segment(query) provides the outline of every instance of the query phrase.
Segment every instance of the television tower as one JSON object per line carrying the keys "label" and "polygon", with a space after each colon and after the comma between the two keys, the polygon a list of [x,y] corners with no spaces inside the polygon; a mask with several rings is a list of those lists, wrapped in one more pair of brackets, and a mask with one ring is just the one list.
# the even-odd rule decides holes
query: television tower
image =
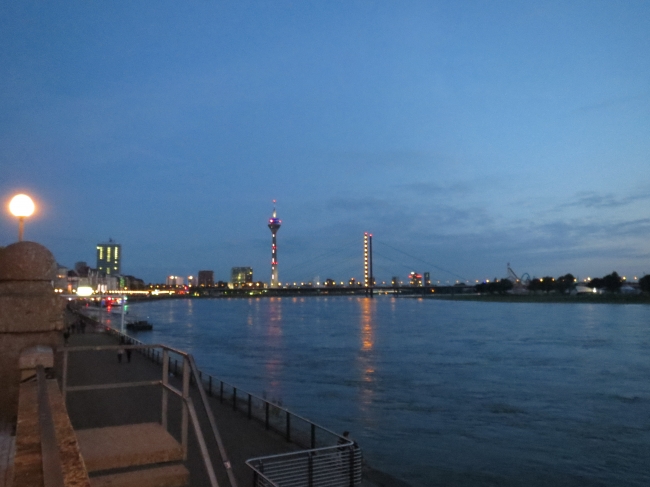
{"label": "television tower", "polygon": [[281,226],[281,220],[277,218],[277,215],[275,207],[276,200],[273,200],[274,207],[272,216],[269,220],[268,226],[272,233],[272,251],[271,284],[271,288],[278,287],[279,283],[278,281],[277,260],[277,252],[276,237],[277,231]]}

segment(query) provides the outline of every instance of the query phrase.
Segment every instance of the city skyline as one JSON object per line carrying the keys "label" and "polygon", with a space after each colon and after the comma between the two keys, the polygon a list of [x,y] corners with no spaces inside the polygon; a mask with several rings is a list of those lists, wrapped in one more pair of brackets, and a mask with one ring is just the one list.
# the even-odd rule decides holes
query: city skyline
{"label": "city skyline", "polygon": [[62,265],[94,261],[95,244],[111,236],[122,245],[122,272],[160,283],[170,274],[188,275],[214,268],[216,280],[226,280],[232,266],[249,265],[263,281],[269,281],[268,220],[270,201],[277,198],[281,218],[279,279],[282,283],[315,279],[363,279],[362,233],[373,233],[373,268],[378,281],[430,271],[432,281],[479,280],[505,277],[506,262],[521,274],[558,276],[570,272],[577,276],[640,275],[650,272],[648,200],[650,196],[650,57],[650,5],[644,2],[549,2],[531,5],[446,1],[374,4],[369,2],[295,4],[254,2],[232,5],[162,2],[154,6],[144,3],[117,5],[50,3],[43,5],[19,3],[0,5],[1,62],[0,189],[4,209],[0,218],[0,247],[15,242],[17,223],[6,208],[12,195],[23,192],[34,198],[37,210],[25,223],[25,238],[48,246]]}

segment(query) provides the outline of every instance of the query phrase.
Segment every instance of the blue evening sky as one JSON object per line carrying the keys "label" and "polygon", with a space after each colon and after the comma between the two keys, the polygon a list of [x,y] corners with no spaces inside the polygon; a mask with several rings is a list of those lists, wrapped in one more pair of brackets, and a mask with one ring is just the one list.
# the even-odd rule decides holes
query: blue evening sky
{"label": "blue evening sky", "polygon": [[219,2],[140,2],[36,1],[4,2],[0,8],[0,189],[4,209],[0,221],[0,246],[16,240],[17,224],[5,208],[17,190],[34,196],[39,212],[26,223],[26,238],[46,244],[64,266],[83,260],[95,265],[95,245],[111,237],[123,245],[123,271],[158,283],[170,274],[190,275],[201,269],[214,269],[216,279],[228,280],[231,266],[253,266],[256,280],[270,280],[270,232],[266,225],[275,199],[283,225],[278,234],[279,272],[281,281],[362,278],[362,237],[365,230],[374,234],[375,273],[379,281],[429,270],[436,281],[505,277],[506,263],[533,276],[554,275],[602,276],[614,270],[629,277],[650,271],[650,3],[646,1],[425,1]]}

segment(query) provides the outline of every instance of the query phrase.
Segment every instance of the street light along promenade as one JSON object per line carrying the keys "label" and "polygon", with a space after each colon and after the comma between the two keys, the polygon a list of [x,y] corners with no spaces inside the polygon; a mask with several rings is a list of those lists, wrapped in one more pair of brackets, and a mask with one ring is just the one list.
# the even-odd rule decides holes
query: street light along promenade
{"label": "street light along promenade", "polygon": [[19,223],[18,242],[23,241],[24,227],[24,219],[34,214],[35,206],[31,198],[24,194],[19,194],[13,197],[9,205],[10,212],[19,219]]}

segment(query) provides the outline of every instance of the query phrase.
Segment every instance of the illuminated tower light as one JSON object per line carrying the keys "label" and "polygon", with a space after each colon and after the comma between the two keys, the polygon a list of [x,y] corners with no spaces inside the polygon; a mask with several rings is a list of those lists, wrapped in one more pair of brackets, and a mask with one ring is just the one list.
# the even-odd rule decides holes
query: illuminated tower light
{"label": "illuminated tower light", "polygon": [[372,235],[365,231],[364,236],[364,287],[372,287],[374,283],[373,283],[372,260]]}
{"label": "illuminated tower light", "polygon": [[278,230],[281,226],[281,220],[277,218],[277,214],[275,206],[276,200],[273,200],[274,207],[273,210],[272,218],[270,218],[268,226],[272,233],[272,249],[271,272],[271,287],[278,287],[279,283],[277,265],[278,265],[277,256],[277,248],[276,235]]}

